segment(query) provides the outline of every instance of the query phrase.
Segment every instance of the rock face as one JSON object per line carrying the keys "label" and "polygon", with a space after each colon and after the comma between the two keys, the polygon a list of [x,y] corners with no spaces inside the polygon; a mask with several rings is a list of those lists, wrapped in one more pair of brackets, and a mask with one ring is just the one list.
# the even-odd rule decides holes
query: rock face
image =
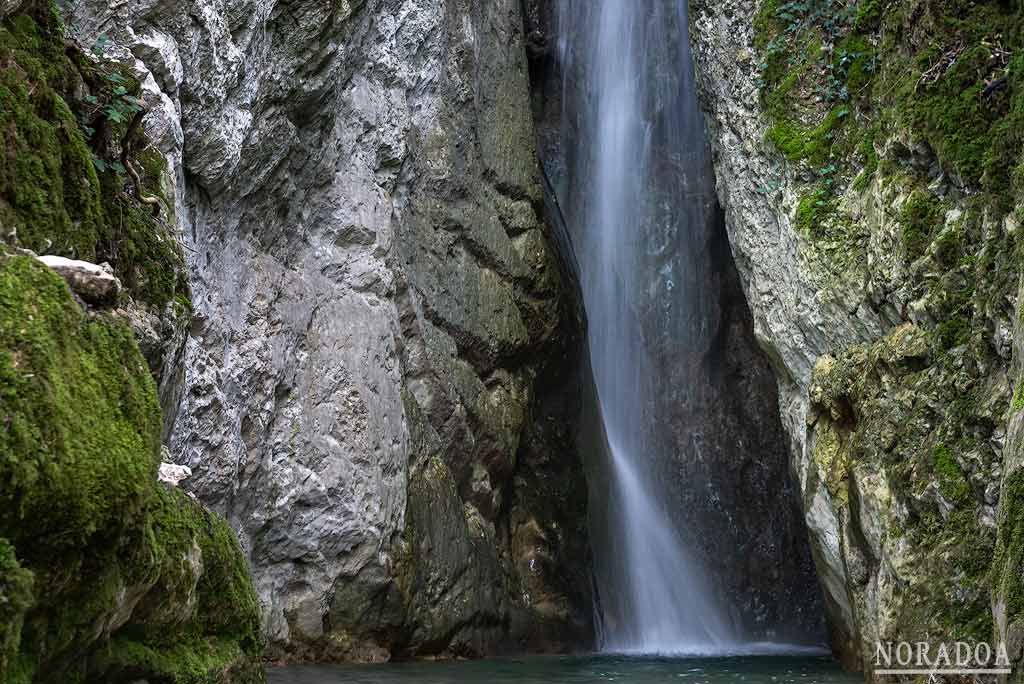
{"label": "rock face", "polygon": [[[1011,377],[1015,387],[1007,433],[999,502],[998,537],[997,546],[999,553],[993,565],[993,586],[992,608],[996,638],[1006,646],[1009,656],[1018,668],[1024,657],[1024,609],[1020,570],[1024,556],[1024,500],[1024,410],[1024,316],[1019,309],[1013,339],[1013,361]],[[1024,303],[1024,280],[1018,295],[1018,308]],[[1012,681],[1020,683],[1021,677],[1019,669]]]}
{"label": "rock face", "polygon": [[[833,12],[752,0],[695,3],[691,20],[701,98],[706,110],[729,239],[760,341],[778,380],[779,405],[828,611],[834,649],[849,667],[871,671],[875,641],[991,641],[993,626],[1020,659],[1021,610],[1013,567],[1019,568],[1020,495],[1015,486],[1021,402],[1012,401],[1011,363],[1019,367],[1019,349],[1012,349],[1020,260],[1018,244],[1020,198],[1008,180],[1020,151],[1016,113],[1022,94],[1006,55],[1019,46],[1001,43],[994,51],[962,51],[956,44],[980,45],[1020,23],[1019,13],[998,3],[979,3],[952,22],[943,14],[951,9],[909,0],[886,4],[859,2]],[[989,88],[1008,73],[1013,86]],[[952,63],[934,56],[953,49]],[[986,577],[1003,577],[990,591]]]}
{"label": "rock face", "polygon": [[558,359],[572,352],[571,306],[543,219],[518,1],[386,0],[347,1],[203,0],[126,3],[86,0],[74,8],[82,39],[129,63],[142,84],[148,132],[171,163],[175,209],[187,255],[194,316],[173,385],[163,396],[173,419],[167,426],[174,459],[194,472],[183,486],[231,520],[250,559],[273,652],[297,658],[380,659],[395,654],[479,654],[529,642],[548,649],[590,638],[583,485],[572,449],[564,449],[549,406],[570,407],[557,393]]}

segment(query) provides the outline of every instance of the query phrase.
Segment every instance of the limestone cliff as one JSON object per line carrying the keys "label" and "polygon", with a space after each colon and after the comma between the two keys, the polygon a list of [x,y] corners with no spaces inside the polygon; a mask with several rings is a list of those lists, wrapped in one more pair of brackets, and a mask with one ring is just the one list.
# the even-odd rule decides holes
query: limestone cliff
{"label": "limestone cliff", "polygon": [[700,87],[715,156],[718,189],[735,258],[754,317],[755,330],[775,369],[783,418],[837,652],[850,667],[870,669],[875,640],[943,641],[1007,639],[1013,658],[1021,658],[1019,451],[1021,401],[1012,399],[1020,348],[1014,348],[1021,255],[1019,245],[1022,133],[1022,18],[1019,2],[796,2],[731,0],[695,3],[691,19]]}
{"label": "limestone cliff", "polygon": [[514,647],[555,648],[588,641],[590,629],[584,489],[575,452],[562,433],[573,403],[558,391],[580,327],[543,219],[518,1],[384,0],[346,1],[211,0],[120,2],[84,0],[72,5],[78,39],[129,65],[142,85],[147,131],[171,163],[171,188],[194,306],[193,322],[162,393],[171,456],[195,472],[187,487],[237,528],[260,594],[272,656],[323,659],[381,659],[396,654],[476,655]]}

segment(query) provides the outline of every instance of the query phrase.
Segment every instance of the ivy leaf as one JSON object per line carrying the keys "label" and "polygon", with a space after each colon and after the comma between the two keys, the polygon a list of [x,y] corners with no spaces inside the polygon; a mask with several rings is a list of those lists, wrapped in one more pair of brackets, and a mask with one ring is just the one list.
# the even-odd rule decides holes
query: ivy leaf
{"label": "ivy leaf", "polygon": [[110,41],[108,36],[105,34],[100,34],[91,48],[91,52],[98,57],[103,56]]}
{"label": "ivy leaf", "polygon": [[92,159],[92,162],[95,168],[101,173],[105,172],[107,168],[107,164],[104,160],[94,156]]}

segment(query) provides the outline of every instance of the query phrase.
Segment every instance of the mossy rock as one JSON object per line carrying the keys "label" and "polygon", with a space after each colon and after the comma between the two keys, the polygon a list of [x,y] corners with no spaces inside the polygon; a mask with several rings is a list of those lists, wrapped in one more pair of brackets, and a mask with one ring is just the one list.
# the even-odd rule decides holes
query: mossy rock
{"label": "mossy rock", "polygon": [[911,194],[904,205],[901,217],[901,236],[903,245],[909,258],[914,259],[918,258],[924,254],[931,243],[932,238],[942,224],[943,214],[941,203],[935,196],[925,191],[917,190]]}
{"label": "mossy rock", "polygon": [[[861,144],[863,129],[880,141],[903,134],[935,151],[942,168],[970,191],[984,191],[988,203],[1006,212],[1024,196],[1024,10],[1019,0],[954,1],[906,0],[884,3],[877,0],[790,2],[764,0],[755,21],[755,46],[760,53],[761,99],[770,124],[766,137],[787,159],[811,173],[838,180],[859,178],[857,188],[863,190],[879,164],[873,150]],[[926,237],[912,230],[906,236],[911,252],[921,252]]]}
{"label": "mossy rock", "polygon": [[102,675],[99,681],[130,684],[143,678],[151,684],[256,684],[265,680],[262,665],[232,639],[215,638],[199,642],[187,642],[158,649],[141,642],[115,636],[94,658],[91,676]]}
{"label": "mossy rock", "polygon": [[263,682],[263,672],[258,659],[262,651],[260,612],[248,569],[233,531],[225,521],[179,491],[157,488],[145,533],[159,578],[136,608],[129,623],[120,628],[110,641],[95,650],[88,667],[89,676],[112,682],[131,682],[143,676],[146,680],[176,684],[218,684]]}
{"label": "mossy rock", "polygon": [[[907,323],[872,344],[854,345],[836,357],[824,357],[816,364],[811,392],[815,466],[833,495],[833,504],[855,518],[857,510],[847,492],[856,468],[863,467],[883,478],[891,501],[885,505],[882,551],[904,588],[887,608],[896,617],[890,625],[894,636],[916,641],[938,633],[950,638],[989,639],[992,628],[988,575],[996,543],[992,528],[979,523],[984,493],[975,489],[964,466],[976,459],[987,469],[997,465],[999,455],[990,448],[985,425],[994,419],[983,405],[991,398],[984,383],[963,384],[962,368],[974,349],[969,345],[952,350],[935,347],[930,333]],[[1005,400],[995,399],[994,416],[1000,415]]]}
{"label": "mossy rock", "polygon": [[33,574],[21,566],[16,558],[13,546],[5,539],[0,538],[0,672],[11,670],[18,655],[18,649],[21,639],[21,631],[25,614],[33,602]]}
{"label": "mossy rock", "polygon": [[1024,629],[1024,577],[1021,573],[1021,569],[1024,565],[1024,470],[1017,469],[1003,483],[999,520],[999,533],[992,580],[997,597],[1005,606],[1004,610],[1009,622],[1016,624],[1018,630]]}
{"label": "mossy rock", "polygon": [[18,549],[32,547],[33,561],[44,562],[59,556],[67,548],[78,548],[96,535],[117,534],[142,510],[159,462],[160,414],[153,380],[128,328],[113,321],[87,317],[69,296],[64,280],[27,258],[6,258],[0,273],[0,398],[7,427],[0,434],[0,476],[6,484],[0,492],[0,527],[10,530],[9,538]]}
{"label": "mossy rock", "polygon": [[63,280],[33,259],[0,254],[0,520],[0,595],[13,597],[0,608],[11,613],[0,636],[0,679],[26,682],[131,681],[140,678],[170,682],[222,682],[227,672],[250,672],[243,681],[259,681],[259,608],[238,542],[224,521],[178,491],[168,491],[156,482],[161,420],[154,382],[128,327],[108,316],[86,315],[72,298]]}
{"label": "mossy rock", "polygon": [[[0,238],[42,254],[55,254],[98,263],[108,261],[135,299],[160,307],[186,291],[181,251],[168,230],[137,197],[120,160],[120,151],[128,145],[147,194],[161,196],[161,177],[167,165],[139,131],[130,127],[118,107],[135,107],[139,86],[123,66],[92,59],[65,38],[61,19],[49,0],[29,0],[20,12],[0,21],[0,139],[6,152],[0,156]],[[165,198],[164,212],[172,210]]]}

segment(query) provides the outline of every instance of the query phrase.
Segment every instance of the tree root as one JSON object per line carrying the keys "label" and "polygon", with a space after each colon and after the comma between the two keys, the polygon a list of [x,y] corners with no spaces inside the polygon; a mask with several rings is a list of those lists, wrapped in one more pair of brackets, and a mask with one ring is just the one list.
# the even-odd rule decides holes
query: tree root
{"label": "tree root", "polygon": [[141,110],[134,115],[122,139],[120,160],[131,179],[136,197],[140,203],[152,206],[154,216],[159,218],[163,209],[163,202],[156,196],[147,195],[143,190],[141,179],[131,160],[133,149],[131,140],[146,114],[146,110]]}

